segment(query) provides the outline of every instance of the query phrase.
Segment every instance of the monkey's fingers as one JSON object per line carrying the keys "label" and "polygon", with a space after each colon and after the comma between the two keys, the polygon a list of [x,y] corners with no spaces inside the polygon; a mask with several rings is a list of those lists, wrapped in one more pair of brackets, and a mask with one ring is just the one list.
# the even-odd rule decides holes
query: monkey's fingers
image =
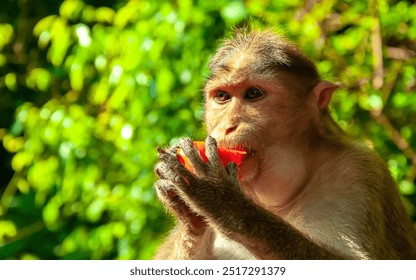
{"label": "monkey's fingers", "polygon": [[168,153],[176,156],[177,154],[178,149],[180,148],[179,143],[178,143],[176,144],[175,144],[165,150]]}
{"label": "monkey's fingers", "polygon": [[238,182],[238,168],[236,163],[235,162],[231,162],[227,165],[226,170],[228,175],[232,178],[237,180]]}
{"label": "monkey's fingers", "polygon": [[160,179],[155,183],[155,187],[157,195],[163,204],[167,208],[175,213],[180,214],[185,204],[181,198],[179,194],[180,190],[179,190],[174,186],[170,180],[162,179]]}
{"label": "monkey's fingers", "polygon": [[170,169],[169,164],[164,161],[160,161],[155,165],[154,170],[154,172],[158,175],[160,179],[167,179],[166,172],[167,174],[169,167]]}
{"label": "monkey's fingers", "polygon": [[215,177],[219,176],[221,180],[227,177],[227,173],[220,159],[216,141],[213,137],[209,136],[205,140],[206,155],[208,159],[209,173],[209,177],[215,176]]}
{"label": "monkey's fingers", "polygon": [[168,180],[160,179],[155,184],[155,188],[158,196],[165,208],[171,213],[178,218],[184,228],[189,232],[196,234],[201,234],[206,227],[205,218],[191,209],[191,208],[181,197],[180,191]]}
{"label": "monkey's fingers", "polygon": [[188,159],[194,170],[196,176],[201,177],[205,176],[206,174],[207,167],[202,158],[200,153],[197,148],[193,145],[192,140],[188,138],[184,138],[180,140],[179,146],[185,155]]}
{"label": "monkey's fingers", "polygon": [[232,188],[238,193],[242,193],[242,190],[239,183],[239,177],[238,173],[239,173],[237,165],[235,162],[231,162],[227,165],[226,169],[227,175],[228,173],[228,178],[231,182],[231,188]]}
{"label": "monkey's fingers", "polygon": [[175,144],[171,146],[166,148],[162,148],[158,146],[157,149],[158,153],[162,153],[163,152],[168,153],[174,155],[178,154],[177,153],[178,148],[179,150],[179,144],[177,144],[179,143]]}
{"label": "monkey's fingers", "polygon": [[158,155],[160,159],[159,163],[156,164],[155,171],[161,179],[167,179],[171,181],[175,185],[180,186],[184,188],[195,182],[195,178],[193,174],[182,165],[178,160],[176,156],[168,153],[161,148]]}
{"label": "monkey's fingers", "polygon": [[221,162],[220,161],[216,140],[213,137],[209,136],[208,136],[205,141],[206,155],[210,163],[216,164]]}
{"label": "monkey's fingers", "polygon": [[160,179],[155,183],[154,187],[157,195],[164,205],[168,206],[173,207],[176,201],[180,199],[177,193],[177,191],[175,187],[169,180],[164,179]]}

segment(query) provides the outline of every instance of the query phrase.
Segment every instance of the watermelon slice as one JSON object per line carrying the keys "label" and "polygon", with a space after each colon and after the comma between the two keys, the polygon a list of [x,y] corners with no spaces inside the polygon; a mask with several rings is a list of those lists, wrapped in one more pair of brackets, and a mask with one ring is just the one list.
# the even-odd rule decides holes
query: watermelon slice
{"label": "watermelon slice", "polygon": [[[235,162],[238,167],[241,164],[243,159],[247,153],[246,151],[240,150],[230,149],[219,147],[218,146],[218,151],[220,159],[223,165],[226,166],[231,162]],[[192,166],[189,161],[189,160],[184,154],[181,149],[179,149],[177,155],[178,158],[181,163],[185,165],[186,168],[192,172],[193,172],[193,170]],[[205,154],[205,143],[202,141],[194,141],[193,144],[199,151],[202,158],[204,162],[207,162],[208,160]]]}

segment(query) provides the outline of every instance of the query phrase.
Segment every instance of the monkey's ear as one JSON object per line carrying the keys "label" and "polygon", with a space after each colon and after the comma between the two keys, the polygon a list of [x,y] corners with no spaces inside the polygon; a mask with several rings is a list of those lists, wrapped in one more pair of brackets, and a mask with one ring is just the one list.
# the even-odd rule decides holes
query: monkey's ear
{"label": "monkey's ear", "polygon": [[312,91],[313,96],[319,108],[319,109],[323,109],[327,108],[331,100],[332,96],[334,92],[339,86],[330,82],[326,81],[320,81],[314,88]]}

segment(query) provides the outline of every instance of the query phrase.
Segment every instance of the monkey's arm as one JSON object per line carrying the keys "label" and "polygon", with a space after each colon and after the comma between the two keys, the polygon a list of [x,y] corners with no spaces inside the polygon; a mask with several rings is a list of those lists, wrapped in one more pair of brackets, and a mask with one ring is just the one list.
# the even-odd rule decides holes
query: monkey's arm
{"label": "monkey's arm", "polygon": [[184,259],[182,260],[201,259],[213,259],[212,247],[213,241],[212,242],[213,235],[212,231],[208,230],[203,234],[198,236],[190,234],[178,224],[174,228],[161,246],[159,247],[154,259],[159,260],[177,260]]}
{"label": "monkey's arm", "polygon": [[[155,167],[155,172],[159,175],[160,179],[156,182],[155,186],[158,197],[166,209],[178,220],[176,225],[164,242],[159,248],[154,258],[157,259],[212,259],[213,233],[211,229],[207,228],[204,218],[196,214],[190,208],[181,198],[177,193],[177,186],[174,185],[171,180],[167,180],[164,175],[164,171],[170,167],[167,162],[161,161]],[[174,146],[162,153],[176,157],[177,146]],[[160,148],[159,153],[163,152]]]}
{"label": "monkey's arm", "polygon": [[183,140],[180,145],[183,150],[190,160],[194,168],[195,175],[188,171],[184,166],[179,163],[174,155],[159,150],[159,157],[166,167],[162,171],[162,176],[171,183],[179,197],[195,212],[206,218],[206,222],[230,238],[242,244],[259,259],[339,259],[343,257],[315,243],[282,219],[255,204],[246,198],[239,185],[237,178],[237,169],[235,164],[230,164],[225,170],[219,160],[215,140],[209,136],[206,141],[206,154],[209,160],[206,164],[202,162],[197,152],[193,147],[190,139]]}
{"label": "monkey's arm", "polygon": [[236,211],[234,217],[234,224],[232,227],[226,226],[227,220],[220,226],[220,230],[230,238],[242,244],[259,259],[307,259],[305,260],[316,259],[320,260],[327,259],[342,259],[345,257],[314,242],[281,218],[274,215],[252,203],[246,200],[244,210]]}

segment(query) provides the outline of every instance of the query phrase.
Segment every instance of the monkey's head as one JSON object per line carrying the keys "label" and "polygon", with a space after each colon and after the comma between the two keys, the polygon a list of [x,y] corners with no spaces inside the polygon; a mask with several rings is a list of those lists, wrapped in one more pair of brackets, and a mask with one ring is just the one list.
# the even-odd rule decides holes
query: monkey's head
{"label": "monkey's head", "polygon": [[224,42],[213,57],[209,65],[211,72],[204,89],[205,93],[205,119],[208,133],[218,140],[219,145],[231,148],[243,148],[257,153],[277,145],[295,144],[304,141],[301,136],[307,134],[310,139],[325,133],[324,118],[329,116],[327,108],[333,92],[338,87],[326,81],[322,81],[314,64],[293,44],[270,30],[264,31],[253,31],[239,30],[232,38]]}

